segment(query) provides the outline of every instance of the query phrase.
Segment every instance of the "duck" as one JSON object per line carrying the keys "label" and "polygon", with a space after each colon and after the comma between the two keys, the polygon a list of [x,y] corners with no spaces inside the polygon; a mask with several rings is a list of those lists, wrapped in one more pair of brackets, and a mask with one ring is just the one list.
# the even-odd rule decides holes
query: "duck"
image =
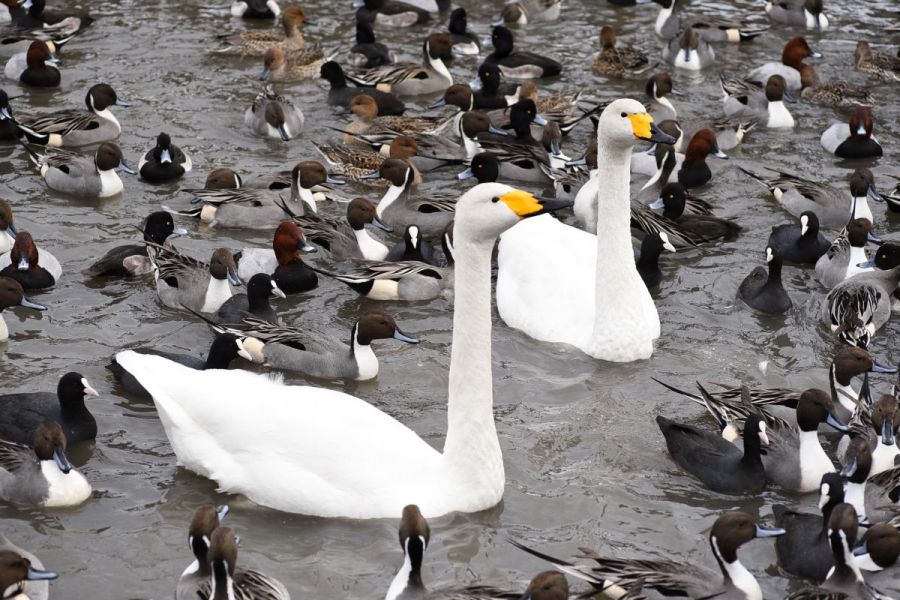
{"label": "duck", "polygon": [[244,112],[244,123],[254,134],[264,137],[288,141],[300,135],[305,122],[305,118],[302,110],[285,97],[275,94],[271,86],[267,86],[255,97],[253,104]]}
{"label": "duck", "polygon": [[[138,348],[133,350],[138,353],[162,356],[190,368],[199,370],[206,369],[227,369],[232,362],[238,357],[243,349],[240,338],[236,335],[225,332],[217,335],[211,344],[206,359],[192,354],[178,353],[160,350],[156,348]],[[151,395],[135,378],[118,364],[114,355],[105,368],[111,372],[115,380],[119,385],[129,396],[142,400],[152,400]]]}
{"label": "duck", "polygon": [[324,166],[316,161],[302,161],[295,165],[290,174],[290,198],[284,198],[281,189],[253,188],[223,189],[188,189],[182,190],[194,196],[192,203],[203,203],[202,207],[177,213],[198,218],[213,227],[238,227],[268,230],[282,222],[287,217],[283,207],[288,206],[292,212],[301,216],[309,212],[317,213],[316,202],[336,197],[329,185],[343,185],[344,181],[330,176]]}
{"label": "duck", "polygon": [[841,474],[845,481],[845,501],[853,506],[858,515],[861,523],[873,523],[896,516],[895,506],[897,497],[897,471],[893,469],[871,476],[872,458],[872,445],[863,435],[850,438],[841,460],[843,466]]}
{"label": "duck", "polygon": [[491,39],[494,51],[486,57],[485,62],[498,65],[504,77],[512,79],[529,79],[551,77],[561,74],[562,66],[559,62],[544,56],[530,52],[514,50],[514,37],[510,30],[502,26],[495,26],[492,32]]}
{"label": "duck", "polygon": [[865,246],[871,233],[872,225],[868,219],[858,218],[850,221],[847,226],[845,234],[840,235],[822,256],[817,261],[815,265],[815,272],[816,278],[821,284],[830,289],[856,274],[872,270],[872,268],[861,268],[859,265],[868,261],[865,250]]}
{"label": "duck", "polygon": [[61,11],[45,11],[45,0],[26,0],[17,6],[9,7],[10,16],[13,24],[22,29],[49,29],[53,30],[57,27],[69,27],[74,32],[79,32],[90,24],[94,20],[87,12]]}
{"label": "duck", "polygon": [[662,59],[678,68],[694,71],[699,71],[712,65],[715,61],[715,52],[711,45],[690,27],[686,27],[680,35],[669,40],[663,48]]}
{"label": "duck", "polygon": [[[136,243],[117,246],[108,251],[81,273],[90,278],[105,277],[132,277],[151,273],[152,267],[148,254],[149,247],[142,243]],[[155,211],[146,218],[142,228],[143,239],[158,245],[164,245],[169,238],[188,234],[186,229],[175,225],[173,215],[167,211]]]}
{"label": "duck", "polygon": [[377,42],[371,23],[357,23],[355,39],[356,43],[350,50],[347,59],[347,64],[353,67],[368,69],[395,63],[396,58],[393,52],[385,45]]}
{"label": "duck", "polygon": [[[619,362],[628,362],[649,357],[653,350],[653,340],[659,336],[659,319],[651,297],[636,268],[630,238],[629,163],[633,145],[637,139],[671,144],[675,139],[657,131],[643,105],[634,100],[620,99],[610,103],[600,115],[597,136],[598,156],[597,180],[612,183],[598,188],[597,213],[607,216],[597,221],[596,236],[547,217],[524,223],[504,234],[499,245],[497,285],[497,304],[500,315],[506,324],[542,341],[569,343],[594,358]],[[618,282],[614,290],[604,283],[610,281]],[[535,246],[534,239],[545,240],[539,247]],[[547,249],[559,249],[560,255]]]}
{"label": "duck", "polygon": [[54,56],[46,43],[41,40],[34,40],[29,46],[26,52],[13,55],[7,62],[5,68],[5,74],[7,78],[30,87],[47,88],[54,88],[59,86],[61,79],[60,71],[53,65],[59,62]]}
{"label": "duck", "polygon": [[853,551],[857,565],[861,570],[877,572],[895,565],[900,553],[900,530],[895,526],[888,523],[876,523],[867,528],[862,538]]}
{"label": "duck", "polygon": [[732,239],[743,229],[732,221],[707,214],[701,214],[687,211],[687,193],[683,185],[679,183],[669,183],[663,187],[660,198],[649,207],[655,209],[663,208],[663,216],[675,224],[678,230],[686,232],[707,242],[722,239]]}
{"label": "duck", "polygon": [[736,20],[715,17],[693,18],[687,19],[683,24],[682,15],[678,12],[686,3],[682,0],[651,0],[661,6],[654,25],[654,29],[657,35],[667,40],[677,37],[685,25],[696,30],[703,39],[708,42],[726,42],[735,43],[749,41],[766,32],[769,27],[749,27]]}
{"label": "duck", "polygon": [[781,62],[769,62],[752,71],[745,79],[761,84],[773,75],[781,75],[784,79],[789,92],[800,91],[802,87],[800,70],[804,66],[803,59],[808,58],[821,58],[821,54],[811,48],[805,38],[797,36],[790,39],[785,45],[783,49]]}
{"label": "duck", "polygon": [[691,139],[685,152],[685,157],[680,168],[677,173],[677,181],[686,188],[700,187],[711,181],[712,175],[705,158],[711,154],[718,158],[727,160],[728,156],[719,147],[715,132],[709,127],[698,131]]}
{"label": "duck", "polygon": [[779,314],[790,310],[793,304],[783,285],[781,277],[782,259],[771,246],[767,246],[766,253],[767,272],[765,267],[757,266],[740,284],[737,295],[745,304],[758,311],[768,314]]}
{"label": "duck", "polygon": [[143,156],[139,162],[138,171],[142,179],[151,183],[161,183],[171,181],[179,178],[192,169],[192,162],[190,156],[179,147],[172,143],[170,137],[167,133],[163,132],[156,137],[156,145]]}
{"label": "duck", "polygon": [[835,123],[823,132],[820,141],[823,148],[828,152],[838,157],[851,159],[881,157],[883,153],[882,147],[872,134],[873,122],[871,111],[868,107],[857,106],[849,121],[849,130],[847,123]]}
{"label": "duck", "polygon": [[454,286],[454,270],[451,263],[449,267],[438,267],[425,262],[415,261],[392,262],[386,261],[363,261],[354,268],[338,274],[320,270],[316,271],[343,283],[362,296],[372,300],[387,301],[425,301],[452,294]]}
{"label": "duck", "polygon": [[228,504],[217,508],[211,505],[202,505],[195,510],[188,531],[188,542],[195,559],[184,571],[179,578],[176,588],[175,600],[197,600],[199,589],[213,576],[209,558],[209,548],[212,534],[218,527],[229,511]]}
{"label": "duck", "polygon": [[4,90],[0,89],[0,141],[9,142],[13,142],[19,140],[23,135],[18,125],[14,119],[12,110],[9,102],[10,98]]}
{"label": "duck", "polygon": [[[356,22],[393,28],[402,27],[408,27],[429,22],[432,18],[429,11],[412,3],[395,0],[359,0],[354,2],[354,6],[357,10],[356,15]],[[441,0],[441,4],[449,5],[449,0]]]}
{"label": "duck", "polygon": [[231,528],[220,526],[213,530],[210,540],[208,554],[211,569],[211,575],[206,582],[200,585],[195,595],[198,600],[215,600],[222,597],[216,590],[226,590],[224,598],[268,598],[272,600],[290,600],[290,594],[280,581],[255,569],[236,568],[238,549],[237,537]]}
{"label": "duck", "polygon": [[[673,144],[652,144],[647,150],[639,152],[633,152],[631,158],[631,168],[632,174],[644,175],[650,178],[643,186],[638,194],[639,198],[645,196],[654,200],[658,199],[663,186],[668,183],[677,181],[677,172],[682,166],[684,159],[684,154],[679,152],[675,149],[683,145],[684,131],[675,120],[664,120],[657,125],[658,129],[671,136],[677,141]],[[655,187],[656,193],[651,193]]]}
{"label": "duck", "polygon": [[259,78],[260,81],[271,81],[275,82],[296,81],[315,78],[320,74],[322,65],[333,58],[325,55],[319,47],[311,47],[286,53],[280,47],[274,46],[265,51],[263,62],[263,71]]}
{"label": "duck", "polygon": [[276,0],[236,0],[231,5],[230,10],[231,16],[249,19],[265,19],[278,17],[281,13],[281,9]]}
{"label": "duck", "polygon": [[265,273],[257,273],[250,278],[247,284],[247,294],[235,294],[225,301],[216,313],[214,319],[219,322],[225,323],[238,322],[246,315],[251,315],[256,318],[269,323],[277,324],[279,320],[277,313],[270,304],[270,297],[286,298],[285,294],[270,275]]}
{"label": "duck", "polygon": [[548,122],[538,113],[535,103],[531,100],[521,100],[509,108],[510,127],[516,132],[514,136],[503,135],[499,136],[489,131],[478,134],[477,145],[480,150],[494,154],[500,162],[500,177],[528,182],[543,183],[549,180],[548,170],[553,166],[552,158],[541,142],[532,137],[531,123],[547,126]]}
{"label": "duck", "polygon": [[39,251],[30,234],[24,230],[18,230],[16,240],[10,252],[0,257],[0,275],[17,281],[25,291],[36,291],[52,288],[62,275],[62,267],[57,259],[46,250]]}
{"label": "duck", "polygon": [[436,265],[434,252],[431,246],[426,240],[422,239],[418,226],[414,224],[410,224],[406,228],[403,235],[403,240],[391,248],[384,260],[396,262],[407,261],[415,261],[424,262],[432,265]]}
{"label": "duck", "polygon": [[760,527],[752,515],[738,511],[725,511],[717,518],[710,531],[709,538],[710,547],[719,567],[715,570],[692,563],[681,563],[664,559],[627,559],[601,556],[592,550],[582,548],[584,557],[591,559],[589,565],[583,566],[555,558],[527,547],[516,541],[510,541],[514,546],[537,557],[551,562],[560,570],[590,584],[594,590],[602,590],[631,597],[641,597],[649,587],[666,596],[675,595],[692,598],[735,598],[743,600],[760,600],[763,596],[758,581],[740,562],[738,555],[739,548],[753,539],[784,536],[784,529]]}
{"label": "duck", "polygon": [[900,80],[900,56],[895,56],[885,53],[873,51],[868,42],[864,40],[859,40],[854,52],[854,60],[856,69],[863,72],[870,77],[886,81],[895,81]]}
{"label": "duck", "polygon": [[428,36],[423,44],[423,65],[400,64],[380,66],[366,71],[358,76],[350,77],[351,81],[360,85],[372,86],[381,91],[393,93],[400,97],[440,93],[453,83],[453,78],[441,57],[452,52],[449,35],[440,33],[433,33]]}
{"label": "duck", "polygon": [[378,360],[371,346],[373,340],[394,339],[411,344],[417,344],[418,340],[404,333],[397,325],[393,317],[384,311],[368,310],[361,316],[352,329],[350,345],[333,340],[329,337],[293,328],[275,326],[256,318],[245,317],[242,321],[226,323],[227,330],[245,336],[241,343],[243,351],[241,355],[252,362],[275,369],[292,372],[319,379],[357,381],[367,381],[377,377],[379,370]]}
{"label": "duck", "polygon": [[518,25],[524,25],[530,23],[555,21],[559,18],[562,4],[562,0],[516,0],[506,2],[501,13],[501,19],[504,23]]}
{"label": "duck", "polygon": [[96,420],[84,404],[85,396],[100,396],[97,392],[79,372],[68,372],[60,378],[56,393],[40,392],[5,394],[0,397],[0,437],[19,444],[29,443],[36,428],[43,421],[55,421],[61,425],[68,443],[73,444],[95,439],[97,431]]}
{"label": "duck", "polygon": [[780,171],[773,177],[764,177],[738,164],[740,170],[765,186],[785,210],[799,218],[804,212],[811,211],[816,213],[821,227],[838,230],[845,227],[849,219],[864,218],[874,223],[871,210],[868,205],[867,198],[881,202],[885,199],[876,191],[873,173],[867,168],[856,169],[849,179],[851,195],[849,204],[846,193],[833,186],[794,174]]}
{"label": "duck", "polygon": [[896,444],[896,439],[900,425],[900,407],[895,396],[886,394],[881,396],[877,402],[860,402],[858,406],[857,416],[859,424],[865,423],[867,417],[870,422],[869,430],[865,433],[871,442],[875,441],[872,453],[872,466],[870,472],[870,477],[889,470],[900,464],[896,459],[900,454],[900,449]]}
{"label": "duck", "polygon": [[893,292],[900,282],[900,247],[887,243],[880,246],[871,265],[878,267],[872,271],[859,273],[840,283],[829,292],[822,307],[822,320],[830,327],[830,331],[846,344],[866,347],[876,331],[882,327],[890,317]]}
{"label": "duck", "polygon": [[457,55],[464,56],[474,56],[480,54],[481,46],[477,36],[468,31],[467,13],[464,8],[458,7],[451,12],[448,22],[448,28],[451,45]]}
{"label": "duck", "polygon": [[10,559],[20,565],[23,560],[27,563],[28,570],[34,572],[33,578],[25,577],[24,581],[17,582],[20,593],[24,593],[30,600],[49,600],[49,585],[47,581],[55,577],[56,573],[45,572],[49,575],[41,579],[41,574],[44,570],[44,565],[35,555],[15,545],[2,534],[0,534],[0,552],[6,553],[0,559],[0,564],[6,565],[0,575],[0,587],[7,589],[16,583],[7,579],[11,563]]}
{"label": "duck", "polygon": [[442,234],[448,224],[454,217],[453,207],[429,202],[427,198],[420,200],[411,198],[410,189],[413,183],[414,171],[407,161],[397,159],[388,159],[382,163],[377,175],[389,182],[390,186],[376,206],[376,215],[393,230],[403,229],[409,224],[416,223],[425,239],[436,239]]}
{"label": "duck", "polygon": [[406,108],[404,103],[393,94],[383,92],[371,87],[348,87],[346,76],[341,66],[333,61],[328,61],[320,67],[320,78],[325,79],[330,85],[327,97],[327,103],[332,106],[337,106],[349,109],[349,105],[353,98],[361,94],[369,95],[375,99],[378,105],[378,114],[383,115],[402,115]]}
{"label": "duck", "polygon": [[364,198],[355,198],[348,205],[345,220],[327,218],[314,215],[294,218],[310,241],[327,250],[335,260],[358,259],[382,261],[387,259],[389,249],[383,242],[371,236],[364,226],[369,224],[388,233],[393,230],[377,216],[375,204]]}
{"label": "duck", "polygon": [[669,240],[666,232],[661,231],[657,233],[645,236],[641,243],[639,254],[636,260],[637,269],[641,277],[648,289],[652,289],[658,287],[662,279],[662,272],[659,266],[658,261],[661,254],[664,249],[670,252],[676,252],[676,248]]}
{"label": "duck", "polygon": [[819,485],[819,496],[818,505],[821,515],[798,512],[779,504],[773,505],[772,509],[777,527],[784,529],[786,533],[775,540],[775,548],[780,566],[790,574],[815,581],[824,581],[834,564],[828,533],[828,525],[831,513],[836,507],[844,502],[844,492],[843,481],[837,472],[832,471],[823,475]]}
{"label": "duck", "polygon": [[217,53],[234,54],[245,56],[263,56],[270,47],[276,46],[287,52],[304,49],[306,45],[301,29],[306,20],[305,14],[302,8],[296,5],[292,5],[285,8],[281,16],[283,29],[283,33],[275,30],[254,30],[222,35],[218,37],[226,46],[213,51]]}
{"label": "duck", "polygon": [[[251,501],[280,510],[318,516],[359,518],[392,518],[413,501],[427,518],[458,511],[473,512],[493,507],[502,499],[505,481],[501,451],[494,425],[491,376],[490,263],[495,238],[522,219],[567,205],[555,200],[537,200],[533,195],[495,182],[472,187],[458,199],[455,230],[456,280],[448,410],[448,433],[442,454],[404,425],[365,401],[327,388],[288,386],[262,375],[239,371],[194,372],[161,357],[143,356],[127,351],[119,353],[116,360],[152,393],[166,431],[182,465],[206,477],[214,476],[222,491],[244,493]],[[291,445],[259,443],[258,432],[264,429],[274,433],[283,426],[272,422],[270,414],[281,414],[295,436]],[[214,437],[220,451],[212,454],[197,451]],[[185,411],[193,417],[188,421],[171,421],[171,410]],[[270,477],[263,466],[272,466],[275,461],[280,477]],[[247,393],[255,398],[253,409],[247,412]],[[254,468],[233,470],[234,460]],[[334,471],[336,462],[355,467]],[[214,426],[208,422],[209,415],[218,415]],[[296,481],[307,481],[299,493]]]}
{"label": "duck", "polygon": [[617,47],[617,32],[612,26],[606,25],[601,28],[599,36],[601,50],[592,63],[592,70],[595,75],[603,75],[621,77],[638,73],[649,67],[649,59],[645,53],[630,46]]}
{"label": "duck", "polygon": [[854,107],[858,105],[874,105],[874,99],[871,94],[868,87],[857,85],[843,81],[831,81],[823,83],[814,67],[805,64],[800,68],[802,89],[799,97],[810,103],[819,105],[837,107]]}
{"label": "duck", "polygon": [[271,273],[274,283],[286,294],[291,294],[309,291],[318,286],[317,276],[301,258],[301,254],[316,253],[316,248],[308,243],[304,234],[294,219],[282,221],[274,232],[272,249],[244,248],[236,258],[238,264],[237,275],[240,279],[248,279],[258,273]]}
{"label": "duck", "polygon": [[829,28],[829,20],[823,9],[823,0],[768,0],[765,6],[765,12],[772,21],[782,24],[803,27],[807,29],[823,31]]}
{"label": "duck", "polygon": [[32,447],[0,439],[0,500],[18,506],[34,506],[52,508],[79,505],[90,497],[92,490],[90,485],[81,473],[73,468],[65,454],[67,443],[63,429],[58,422],[42,421],[33,432]]}
{"label": "duck", "polygon": [[[403,159],[411,162],[416,157],[419,150],[418,144],[412,136],[398,135],[387,144],[383,144],[376,150],[368,150],[355,148],[343,143],[320,144],[313,143],[317,150],[323,157],[329,165],[340,171],[342,176],[347,180],[363,184],[376,185],[386,185],[386,181],[379,179],[363,179],[367,175],[378,170],[383,162],[389,158]],[[422,179],[420,170],[416,167],[415,183],[421,183]],[[372,139],[369,135],[365,135],[366,140]],[[377,145],[373,140],[372,144],[373,148]]]}
{"label": "duck", "polygon": [[354,143],[358,140],[354,135],[367,133],[373,130],[385,129],[401,134],[430,133],[437,133],[449,124],[451,118],[422,116],[413,117],[385,115],[387,116],[379,116],[377,103],[372,97],[365,95],[358,95],[350,102],[350,112],[357,116],[357,120],[344,127],[344,143]]}
{"label": "duck", "polygon": [[781,256],[783,261],[798,264],[816,265],[829,249],[831,245],[819,230],[819,221],[814,211],[804,211],[800,216],[800,224],[784,224],[773,227],[766,245],[772,247],[777,254]]}
{"label": "duck", "polygon": [[656,416],[656,422],[664,436],[669,453],[674,461],[701,481],[709,489],[718,493],[734,495],[758,494],[765,488],[767,481],[765,469],[761,457],[761,447],[769,445],[766,429],[766,423],[758,414],[749,414],[743,429],[743,451],[729,441],[725,440],[716,433],[673,421],[661,415]]}
{"label": "duck", "polygon": [[152,246],[155,251],[151,257],[153,265],[157,291],[160,301],[167,307],[203,313],[215,313],[233,294],[231,285],[237,286],[241,284],[233,254],[225,248],[216,249],[213,253],[209,264],[186,256],[167,246]]}
{"label": "duck", "polygon": [[485,61],[478,68],[477,74],[468,85],[462,84],[456,84],[446,89],[443,98],[444,102],[437,101],[430,106],[434,108],[448,104],[458,106],[462,111],[477,110],[496,110],[505,109],[518,101],[519,84],[504,82],[499,64]]}
{"label": "duck", "polygon": [[667,96],[670,94],[681,95],[681,92],[673,88],[671,76],[665,72],[659,72],[651,76],[648,80],[645,87],[645,92],[650,101],[647,105],[648,111],[656,122],[673,121],[677,120],[677,111]]}
{"label": "duck", "polygon": [[738,87],[733,87],[731,82],[722,77],[721,80],[725,94],[724,105],[726,116],[733,120],[737,120],[742,123],[753,124],[759,123],[768,128],[793,128],[796,122],[785,105],[785,101],[790,102],[794,101],[786,89],[786,83],[782,75],[772,75],[768,79],[764,88],[757,88],[752,85],[740,85],[745,82],[738,82]]}
{"label": "duck", "polygon": [[111,106],[130,106],[130,103],[120,99],[112,87],[104,83],[92,85],[85,97],[86,110],[69,109],[57,111],[34,117],[18,117],[17,121],[19,129],[30,143],[58,147],[77,147],[111,141],[119,137],[121,130],[121,125],[110,109]]}
{"label": "duck", "polygon": [[43,311],[48,310],[46,306],[34,302],[26,297],[23,289],[20,283],[14,279],[7,277],[0,276],[0,342],[6,342],[9,338],[9,330],[5,321],[2,316],[2,311],[7,308],[18,306],[22,306],[34,310]]}
{"label": "duck", "polygon": [[48,147],[42,156],[27,148],[32,161],[38,166],[40,173],[48,188],[81,199],[90,200],[108,198],[122,193],[124,186],[116,171],[120,170],[130,174],[137,174],[125,161],[120,147],[112,142],[104,142],[98,147],[94,157],[82,155],[62,148]]}

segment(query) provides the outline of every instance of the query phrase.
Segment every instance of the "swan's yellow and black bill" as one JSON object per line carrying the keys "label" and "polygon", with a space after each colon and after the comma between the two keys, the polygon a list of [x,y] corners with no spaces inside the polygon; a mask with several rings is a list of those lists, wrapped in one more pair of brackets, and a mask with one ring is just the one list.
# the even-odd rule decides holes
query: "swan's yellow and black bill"
{"label": "swan's yellow and black bill", "polygon": [[504,202],[515,214],[521,218],[529,217],[560,209],[568,206],[572,206],[573,202],[553,199],[540,199],[528,192],[520,190],[513,190],[499,197],[499,200]]}
{"label": "swan's yellow and black bill", "polygon": [[674,144],[676,139],[657,128],[653,122],[653,118],[647,113],[636,113],[626,116],[631,123],[633,132],[636,138],[649,141],[656,143]]}

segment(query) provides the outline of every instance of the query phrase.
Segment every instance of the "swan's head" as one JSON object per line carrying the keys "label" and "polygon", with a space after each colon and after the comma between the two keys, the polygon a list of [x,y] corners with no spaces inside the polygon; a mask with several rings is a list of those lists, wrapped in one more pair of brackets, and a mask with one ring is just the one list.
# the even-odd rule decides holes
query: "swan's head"
{"label": "swan's head", "polygon": [[458,201],[456,210],[455,229],[457,237],[472,240],[491,241],[522,219],[572,205],[571,201],[536,198],[533,194],[498,183],[482,183],[470,189]]}
{"label": "swan's head", "polygon": [[605,147],[610,146],[630,149],[634,144],[636,140],[643,140],[657,143],[674,144],[676,140],[671,136],[657,129],[652,118],[640,102],[630,99],[620,99],[612,102],[605,108],[600,117],[598,127],[598,147]]}

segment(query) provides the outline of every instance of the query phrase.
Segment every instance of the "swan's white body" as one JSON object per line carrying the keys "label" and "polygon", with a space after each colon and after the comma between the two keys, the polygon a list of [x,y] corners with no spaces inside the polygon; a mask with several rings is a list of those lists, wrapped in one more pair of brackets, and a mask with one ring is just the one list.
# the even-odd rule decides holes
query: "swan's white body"
{"label": "swan's white body", "polygon": [[[341,392],[306,386],[287,386],[264,375],[234,370],[191,370],[161,357],[125,351],[117,354],[117,362],[151,393],[167,435],[181,465],[216,481],[222,491],[241,493],[257,503],[285,511],[327,517],[392,518],[407,505],[415,502],[427,517],[455,511],[471,512],[491,508],[502,499],[505,481],[503,460],[493,418],[491,356],[490,263],[494,238],[524,215],[539,206],[532,196],[500,184],[480,184],[461,197],[457,204],[454,254],[456,259],[454,328],[449,382],[448,427],[443,453],[438,452],[406,426],[362,400]],[[518,210],[506,203],[510,194],[518,194]]]}
{"label": "swan's white body", "polygon": [[539,340],[567,343],[598,359],[620,362],[649,358],[653,350],[652,341],[660,335],[660,323],[653,301],[635,266],[630,234],[630,158],[635,135],[627,118],[621,113],[646,114],[643,106],[634,100],[617,100],[605,109],[598,128],[598,173],[597,214],[602,216],[597,223],[597,235],[586,233],[546,215],[521,223],[502,235],[498,255],[497,304],[500,315],[507,324]]}

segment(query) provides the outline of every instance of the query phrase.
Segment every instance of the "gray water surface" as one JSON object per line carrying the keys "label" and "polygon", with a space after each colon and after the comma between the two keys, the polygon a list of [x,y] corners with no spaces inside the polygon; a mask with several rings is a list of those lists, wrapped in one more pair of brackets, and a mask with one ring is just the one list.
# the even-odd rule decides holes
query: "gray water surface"
{"label": "gray water surface", "polygon": [[[213,334],[195,319],[161,306],[148,280],[85,283],[79,271],[117,242],[137,239],[135,226],[162,204],[187,206],[179,187],[200,187],[211,168],[230,165],[246,176],[291,168],[297,161],[318,158],[310,142],[331,139],[337,119],[326,105],[323,82],[307,81],[277,87],[305,110],[308,125],[301,138],[286,143],[255,138],[243,129],[242,114],[257,92],[258,60],[209,56],[217,34],[243,27],[265,27],[230,18],[226,7],[186,2],[115,0],[89,5],[98,20],[64,49],[62,88],[48,92],[28,90],[12,106],[22,114],[82,105],[87,87],[104,80],[135,106],[115,109],[124,131],[119,141],[133,166],[164,129],[193,156],[194,171],[179,182],[155,187],[128,176],[121,198],[82,203],[48,191],[19,146],[0,148],[0,179],[21,228],[60,258],[67,272],[54,289],[32,296],[50,308],[42,317],[20,309],[5,313],[12,333],[0,364],[4,392],[54,390],[59,377],[70,369],[82,372],[102,396],[88,399],[100,428],[95,447],[73,447],[70,454],[94,487],[93,499],[69,510],[33,511],[1,507],[2,531],[61,575],[51,587],[55,598],[163,598],[172,596],[176,579],[191,559],[186,526],[199,503],[232,504],[228,522],[242,536],[239,564],[260,568],[283,581],[296,598],[381,598],[402,559],[394,520],[356,521],[312,518],[275,512],[215,491],[215,484],[178,467],[152,404],[123,397],[103,365],[122,348],[150,347],[205,355]],[[652,375],[689,387],[697,379],[796,387],[827,386],[826,368],[835,346],[818,319],[824,293],[807,269],[785,267],[784,280],[795,307],[783,317],[761,317],[733,300],[740,280],[762,261],[769,229],[791,218],[734,165],[779,167],[841,185],[853,167],[825,154],[818,136],[834,119],[846,120],[850,112],[799,104],[790,107],[799,125],[791,132],[755,131],[727,162],[710,160],[716,179],[700,194],[746,228],[738,240],[663,257],[665,279],[656,297],[663,331],[652,360],[623,365],[598,362],[569,347],[536,342],[494,319],[494,384],[497,427],[505,457],[507,485],[503,503],[488,512],[434,518],[423,577],[432,586],[487,583],[520,590],[544,564],[507,544],[510,536],[567,558],[583,545],[616,556],[666,557],[716,567],[705,537],[720,510],[740,508],[771,522],[771,504],[784,503],[815,511],[815,497],[793,497],[772,489],[754,500],[714,495],[671,463],[652,417],[660,413],[712,427],[699,408],[672,396],[650,380]],[[382,370],[376,382],[334,386],[367,399],[441,448],[444,432],[452,304],[441,299],[427,304],[388,304],[402,330],[423,340],[417,347],[386,341],[376,343]],[[516,31],[518,41],[563,61],[567,69],[546,89],[581,89],[605,98],[642,97],[643,81],[610,81],[590,75],[599,27],[609,22],[619,30],[621,41],[659,52],[652,28],[657,6],[618,9],[600,0],[566,0],[561,21]],[[851,65],[855,42],[865,37],[879,50],[895,52],[899,36],[884,29],[897,23],[897,0],[877,0],[864,3],[828,3],[833,29],[807,38],[825,57],[814,63],[824,78],[867,82]],[[372,306],[339,283],[323,280],[316,291],[276,302],[288,322],[328,331],[345,340],[360,310]],[[896,85],[873,84],[875,129],[887,157],[870,164],[882,189],[893,188],[900,132]],[[353,41],[350,1],[308,0],[303,6],[315,23],[305,29],[308,40],[347,50]],[[697,75],[675,73],[675,84],[689,95],[672,99],[684,118],[721,116],[716,69]],[[751,44],[717,47],[720,68],[739,75],[768,60],[777,60],[791,31],[776,28]],[[742,548],[741,560],[759,579],[767,598],[804,585],[783,575],[770,541],[760,539]],[[205,260],[216,246],[269,245],[270,233],[212,229],[181,219],[192,233],[177,246]],[[417,61],[425,26],[408,31],[377,30],[378,36],[406,60]],[[766,23],[761,2],[693,2],[697,14],[749,15],[756,23]],[[502,2],[464,2],[472,28],[482,36]],[[881,362],[895,362],[896,320],[877,335],[871,348]],[[898,218],[873,205],[878,233],[891,239]],[[450,67],[457,81],[469,81],[480,59],[467,58]],[[579,155],[590,133],[583,125],[565,143],[568,154]],[[463,188],[449,171],[428,178],[434,186]],[[888,591],[900,592],[900,585],[884,574],[871,580]],[[326,214],[340,214],[344,206],[325,206]],[[887,390],[890,381],[878,377],[877,390]]]}

